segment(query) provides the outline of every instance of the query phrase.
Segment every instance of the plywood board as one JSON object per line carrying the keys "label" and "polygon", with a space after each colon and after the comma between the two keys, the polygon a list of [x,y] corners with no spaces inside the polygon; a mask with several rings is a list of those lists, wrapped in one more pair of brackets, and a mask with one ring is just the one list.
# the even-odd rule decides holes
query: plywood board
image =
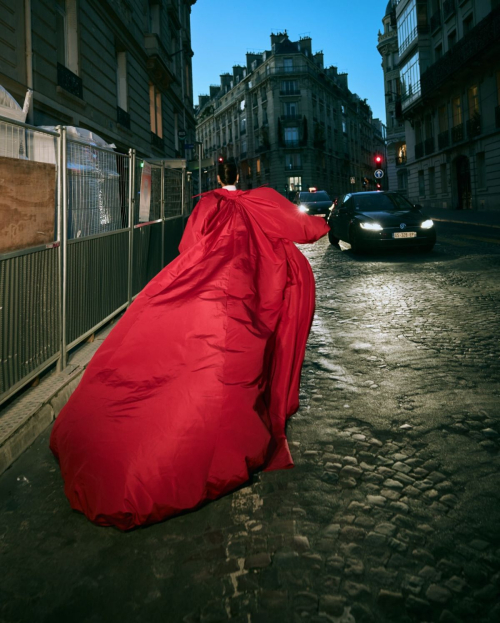
{"label": "plywood board", "polygon": [[52,164],[36,162],[25,160],[0,157],[0,253],[4,253],[49,243],[54,241],[55,210],[56,202],[56,167]]}

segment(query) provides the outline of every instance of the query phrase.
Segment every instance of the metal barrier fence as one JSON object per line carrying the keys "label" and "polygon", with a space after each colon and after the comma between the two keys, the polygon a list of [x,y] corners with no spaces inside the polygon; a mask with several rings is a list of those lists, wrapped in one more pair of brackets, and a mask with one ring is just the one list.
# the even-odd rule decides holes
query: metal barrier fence
{"label": "metal barrier fence", "polygon": [[191,188],[185,169],[170,169],[167,161],[150,163],[137,158],[134,149],[125,154],[68,138],[65,126],[54,132],[0,118],[0,164],[15,160],[44,163],[44,177],[54,175],[53,237],[42,244],[0,253],[0,404],[54,363],[61,369],[66,368],[68,352],[129,305],[137,293],[174,257],[191,207]]}

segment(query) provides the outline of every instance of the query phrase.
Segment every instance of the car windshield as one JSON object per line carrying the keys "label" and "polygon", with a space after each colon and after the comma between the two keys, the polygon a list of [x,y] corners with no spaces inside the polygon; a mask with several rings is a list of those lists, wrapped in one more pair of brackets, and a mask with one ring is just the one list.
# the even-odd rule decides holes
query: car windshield
{"label": "car windshield", "polygon": [[305,192],[301,193],[300,198],[301,202],[309,202],[328,201],[332,201],[328,195],[325,191],[319,191],[313,193]]}
{"label": "car windshield", "polygon": [[394,194],[375,194],[358,195],[360,196],[353,195],[352,200],[353,198],[355,208],[364,211],[389,211],[408,210],[413,208],[412,204],[410,202],[400,195]]}

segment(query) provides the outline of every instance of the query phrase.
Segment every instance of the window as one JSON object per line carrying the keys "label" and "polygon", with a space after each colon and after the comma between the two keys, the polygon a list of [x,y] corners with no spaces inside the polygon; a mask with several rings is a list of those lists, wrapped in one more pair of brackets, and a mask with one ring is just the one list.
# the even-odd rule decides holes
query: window
{"label": "window", "polygon": [[485,158],[485,152],[478,152],[476,155],[476,163],[477,183],[477,187],[482,189],[486,187],[486,181]]}
{"label": "window", "polygon": [[298,143],[299,139],[298,127],[287,127],[284,132],[285,140],[285,144],[293,144]]}
{"label": "window", "polygon": [[418,171],[418,182],[419,196],[424,196],[425,194],[425,183],[424,172],[425,171],[422,170]]}
{"label": "window", "polygon": [[468,107],[469,119],[471,119],[478,115],[479,115],[478,86],[473,86],[468,89]]}
{"label": "window", "polygon": [[447,166],[445,163],[440,165],[441,190],[443,194],[448,192],[447,170]]}
{"label": "window", "polygon": [[397,29],[398,33],[398,40],[399,54],[400,56],[417,37],[417,11],[416,0],[411,0],[403,12],[398,21]]}
{"label": "window", "polygon": [[436,194],[435,181],[435,168],[433,167],[429,167],[428,171],[429,177],[429,193],[430,195],[434,195]]}
{"label": "window", "polygon": [[473,25],[473,15],[471,12],[463,21],[463,35],[466,35],[472,29]]}
{"label": "window", "polygon": [[420,76],[419,53],[418,52],[413,56],[412,56],[406,64],[402,67],[400,76],[402,88],[402,96],[404,101],[403,105],[407,105],[416,99],[420,96]]}
{"label": "window", "polygon": [[282,81],[282,83],[281,90],[282,94],[297,94],[298,92],[298,84],[296,80],[284,80],[286,81]]}
{"label": "window", "polygon": [[245,110],[246,102],[244,98],[240,101],[240,110],[243,111]]}
{"label": "window", "polygon": [[453,126],[461,125],[462,121],[462,116],[461,99],[462,98],[458,97],[452,100],[452,110]]}
{"label": "window", "polygon": [[116,53],[117,73],[117,105],[124,111],[128,110],[127,76],[127,61],[126,52],[122,51]]}
{"label": "window", "polygon": [[[161,138],[163,137],[162,130],[162,107],[161,94],[153,84],[150,84],[149,88],[150,94],[150,110],[151,128],[151,132]],[[177,137],[177,132],[175,134]]]}
{"label": "window", "polygon": [[148,10],[148,32],[153,33],[159,36],[161,35],[160,26],[160,4],[158,0],[150,0]]}
{"label": "window", "polygon": [[287,188],[286,190],[290,192],[297,191],[301,191],[302,187],[301,177],[293,176],[287,178]]}
{"label": "window", "polygon": [[405,191],[407,188],[407,171],[405,170],[400,170],[402,171],[398,171],[397,176],[398,190]]}
{"label": "window", "polygon": [[436,46],[434,50],[434,57],[435,61],[439,60],[442,56],[443,52],[442,44],[440,44]]}
{"label": "window", "polygon": [[448,50],[450,50],[456,43],[457,38],[456,34],[456,30],[452,30],[448,35]]}
{"label": "window", "polygon": [[294,117],[298,115],[298,103],[296,102],[285,102],[284,105],[284,115],[287,117]]}
{"label": "window", "polygon": [[301,162],[301,154],[299,153],[295,153],[293,154],[286,154],[285,157],[285,168],[289,170],[297,169],[301,168],[302,163]]}
{"label": "window", "polygon": [[246,133],[246,115],[240,118],[240,134],[242,134]]}
{"label": "window", "polygon": [[293,70],[293,59],[291,58],[285,58],[284,61],[284,71],[287,72],[292,72]]}
{"label": "window", "polygon": [[78,49],[77,24],[77,11],[76,0],[57,0],[56,5],[57,52],[57,61],[75,74],[79,74]]}
{"label": "window", "polygon": [[438,115],[439,131],[440,133],[445,132],[448,130],[448,121],[447,108],[445,104],[438,109]]}
{"label": "window", "polygon": [[346,134],[347,134],[347,126],[346,121],[342,121],[342,125],[343,133]]}

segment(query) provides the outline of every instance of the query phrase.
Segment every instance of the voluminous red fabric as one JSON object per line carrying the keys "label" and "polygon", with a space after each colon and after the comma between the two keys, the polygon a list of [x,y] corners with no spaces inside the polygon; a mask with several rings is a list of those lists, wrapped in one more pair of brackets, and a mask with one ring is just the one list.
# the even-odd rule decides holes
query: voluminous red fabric
{"label": "voluminous red fabric", "polygon": [[323,219],[301,214],[294,205],[268,187],[249,191],[216,190],[203,196],[188,221],[180,247],[181,254],[146,286],[94,356],[75,392],[55,422],[49,445],[59,461],[70,505],[101,526],[113,525],[124,530],[158,521],[222,495],[248,480],[251,470],[288,468],[293,466],[285,434],[286,419],[298,409],[299,378],[314,308],[314,279],[308,262],[293,243],[315,242],[329,230]]}

